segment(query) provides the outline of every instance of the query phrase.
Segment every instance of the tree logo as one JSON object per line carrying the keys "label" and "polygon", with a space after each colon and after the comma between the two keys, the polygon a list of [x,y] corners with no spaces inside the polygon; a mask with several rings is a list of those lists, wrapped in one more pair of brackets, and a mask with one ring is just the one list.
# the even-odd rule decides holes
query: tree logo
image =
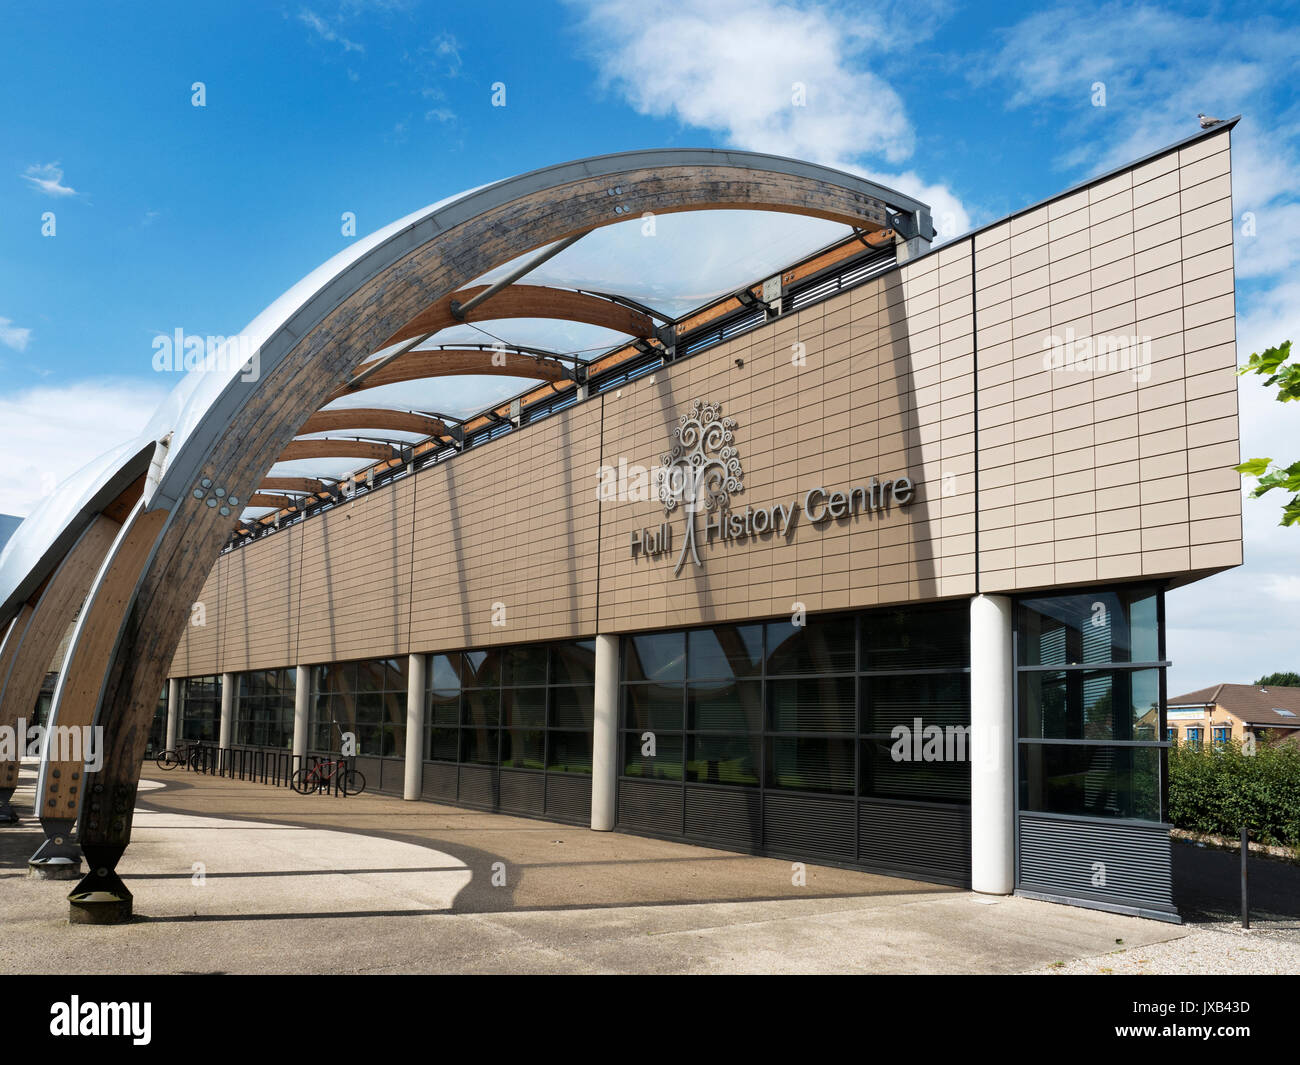
{"label": "tree logo", "polygon": [[661,466],[656,476],[657,494],[666,514],[670,514],[680,506],[685,510],[686,532],[673,575],[679,574],[689,552],[696,566],[703,566],[696,547],[696,512],[726,509],[732,495],[743,492],[743,471],[737,450],[734,446],[735,419],[722,417],[722,404],[696,399],[688,412],[681,416],[671,438],[672,450],[661,455]]}

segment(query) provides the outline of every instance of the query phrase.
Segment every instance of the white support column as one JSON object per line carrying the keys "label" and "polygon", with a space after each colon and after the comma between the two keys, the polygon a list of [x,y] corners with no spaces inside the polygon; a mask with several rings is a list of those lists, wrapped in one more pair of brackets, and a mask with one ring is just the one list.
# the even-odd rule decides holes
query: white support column
{"label": "white support column", "polygon": [[421,799],[422,793],[427,656],[420,654],[410,654],[408,658],[408,679],[404,787],[403,798],[408,801]]}
{"label": "white support column", "polygon": [[619,637],[612,635],[598,635],[596,639],[595,662],[591,823],[591,829],[599,831],[611,831],[615,822],[618,767]]}
{"label": "white support column", "polygon": [[310,689],[310,671],[308,667],[299,665],[296,669],[295,688],[295,703],[293,749],[294,756],[300,760],[305,760],[308,744]]}
{"label": "white support column", "polygon": [[1014,804],[1015,776],[1013,702],[1014,680],[1012,602],[1007,596],[978,595],[972,599],[970,620],[971,690],[971,809],[972,889],[978,892],[1005,895],[1014,891]]}
{"label": "white support column", "polygon": [[238,675],[233,673],[224,673],[222,677],[221,712],[219,735],[219,750],[226,750],[230,749],[233,730],[233,720],[235,697],[238,681]]}
{"label": "white support column", "polygon": [[175,750],[179,736],[180,714],[180,678],[171,678],[168,682],[165,749]]}

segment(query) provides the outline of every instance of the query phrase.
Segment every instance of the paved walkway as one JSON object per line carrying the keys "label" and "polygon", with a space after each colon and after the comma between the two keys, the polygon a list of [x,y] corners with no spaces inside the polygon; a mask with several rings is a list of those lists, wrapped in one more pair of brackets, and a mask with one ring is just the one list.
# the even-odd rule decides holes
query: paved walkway
{"label": "paved walkway", "polygon": [[[118,869],[135,894],[136,922],[126,927],[71,926],[66,921],[68,884],[29,880],[24,866],[41,837],[34,819],[0,830],[0,972],[750,972],[999,973],[1054,971],[1130,947],[1151,948],[1187,936],[1187,928],[1023,899],[990,899],[952,888],[809,864],[804,887],[792,883],[792,863],[552,823],[369,795],[338,799],[175,771],[141,794],[133,842]],[[30,773],[15,800],[30,812]]]}

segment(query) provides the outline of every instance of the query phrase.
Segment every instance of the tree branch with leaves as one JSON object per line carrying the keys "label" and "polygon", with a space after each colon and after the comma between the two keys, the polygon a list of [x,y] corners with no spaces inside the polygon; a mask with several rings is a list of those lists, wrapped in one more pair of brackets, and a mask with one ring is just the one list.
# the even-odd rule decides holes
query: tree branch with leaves
{"label": "tree branch with leaves", "polygon": [[[1279,524],[1286,526],[1300,523],[1300,460],[1285,467],[1275,464],[1273,458],[1253,458],[1235,467],[1236,471],[1257,478],[1257,484],[1250,498],[1259,498],[1276,488],[1292,493],[1290,500],[1283,506],[1283,515]],[[1262,353],[1253,353],[1246,365],[1237,370],[1239,376],[1254,374],[1267,377],[1264,383],[1265,387],[1277,387],[1276,400],[1285,403],[1300,399],[1300,361],[1290,361],[1292,341],[1288,340],[1279,345],[1268,349]]]}

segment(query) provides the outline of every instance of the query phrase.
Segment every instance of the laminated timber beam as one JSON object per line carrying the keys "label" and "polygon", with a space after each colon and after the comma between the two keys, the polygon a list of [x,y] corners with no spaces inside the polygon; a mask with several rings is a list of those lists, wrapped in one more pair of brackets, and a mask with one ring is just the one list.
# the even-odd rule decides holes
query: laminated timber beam
{"label": "laminated timber beam", "polygon": [[418,413],[378,408],[348,408],[336,410],[315,412],[298,430],[298,435],[322,432],[370,429],[378,429],[414,433],[423,437],[446,436],[448,432],[447,424],[439,419]]}
{"label": "laminated timber beam", "polygon": [[571,374],[562,363],[543,359],[514,351],[495,351],[488,349],[440,349],[429,351],[415,350],[402,354],[355,385],[341,385],[326,397],[327,403],[358,391],[395,383],[441,377],[472,375],[515,377],[557,382],[571,380]]}

